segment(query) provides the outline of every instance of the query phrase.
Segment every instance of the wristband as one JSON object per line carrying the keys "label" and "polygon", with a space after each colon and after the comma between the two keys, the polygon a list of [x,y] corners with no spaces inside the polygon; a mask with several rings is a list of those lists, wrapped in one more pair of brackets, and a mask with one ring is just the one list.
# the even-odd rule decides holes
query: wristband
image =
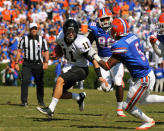
{"label": "wristband", "polygon": [[102,77],[101,70],[100,72],[100,67],[98,68],[96,68],[95,71],[98,77]]}

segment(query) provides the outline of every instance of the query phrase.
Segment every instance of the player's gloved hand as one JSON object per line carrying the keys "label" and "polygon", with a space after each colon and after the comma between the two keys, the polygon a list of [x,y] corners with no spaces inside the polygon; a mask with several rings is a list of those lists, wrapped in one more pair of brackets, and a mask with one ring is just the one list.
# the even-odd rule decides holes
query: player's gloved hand
{"label": "player's gloved hand", "polygon": [[94,55],[96,55],[96,51],[91,47],[88,53],[89,56],[93,58],[94,58]]}
{"label": "player's gloved hand", "polygon": [[156,43],[157,39],[155,36],[150,36],[149,41],[150,39],[150,42],[152,45]]}
{"label": "player's gloved hand", "polygon": [[88,52],[88,56],[92,57],[90,58],[97,60],[95,61],[100,61],[101,60],[99,56],[98,56],[96,51],[91,47],[89,51]]}
{"label": "player's gloved hand", "polygon": [[102,78],[104,77],[99,77],[99,80],[101,83],[102,90],[105,92],[107,92],[111,91],[112,88],[111,88],[106,80],[107,79]]}

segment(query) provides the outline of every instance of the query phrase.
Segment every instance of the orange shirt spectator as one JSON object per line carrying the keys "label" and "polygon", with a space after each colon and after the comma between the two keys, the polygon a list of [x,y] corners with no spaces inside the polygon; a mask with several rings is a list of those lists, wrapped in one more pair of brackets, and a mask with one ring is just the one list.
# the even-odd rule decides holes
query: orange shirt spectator
{"label": "orange shirt spectator", "polygon": [[0,7],[4,6],[3,5],[3,2],[6,0],[0,0]]}
{"label": "orange shirt spectator", "polygon": [[57,14],[54,14],[53,20],[55,21],[53,22],[59,22],[61,19],[59,13],[55,13]]}
{"label": "orange shirt spectator", "polygon": [[114,15],[113,13],[114,16],[118,16],[119,18],[120,14],[120,9],[121,9],[119,5],[117,4],[119,3],[115,3],[115,7],[114,5],[113,10]]}
{"label": "orange shirt spectator", "polygon": [[10,21],[10,10],[8,10],[7,8],[2,11],[2,16],[5,21]]}
{"label": "orange shirt spectator", "polygon": [[30,9],[27,14],[27,17],[29,21],[33,21],[32,20],[31,16],[33,12],[32,13],[32,9]]}
{"label": "orange shirt spectator", "polygon": [[19,15],[19,11],[17,10],[13,10],[11,11],[12,19],[12,20],[16,20],[14,19],[17,18]]}
{"label": "orange shirt spectator", "polygon": [[48,42],[49,44],[53,44],[55,42],[56,38],[53,34],[48,37]]}
{"label": "orange shirt spectator", "polygon": [[1,25],[0,28],[0,35],[4,34],[7,30],[5,29],[4,25]]}
{"label": "orange shirt spectator", "polygon": [[69,0],[65,0],[64,5],[64,7],[68,7],[69,6],[68,1]]}
{"label": "orange shirt spectator", "polygon": [[129,6],[126,2],[125,0],[122,7],[121,6],[121,10],[122,14],[121,12],[122,16],[123,16],[127,17],[129,13]]}

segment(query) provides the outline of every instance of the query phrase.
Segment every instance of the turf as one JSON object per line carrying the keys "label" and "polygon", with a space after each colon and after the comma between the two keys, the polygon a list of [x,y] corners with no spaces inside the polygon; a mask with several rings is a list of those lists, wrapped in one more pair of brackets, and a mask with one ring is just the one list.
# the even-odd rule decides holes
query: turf
{"label": "turf", "polygon": [[[81,112],[78,109],[77,103],[73,100],[60,100],[56,108],[54,116],[52,120],[48,119],[45,115],[40,114],[36,109],[37,105],[36,94],[36,89],[31,87],[29,89],[29,96],[28,100],[29,106],[27,107],[23,107],[19,106],[20,102],[20,87],[6,87],[2,86],[4,87],[0,87],[0,130],[7,131],[52,131],[50,130],[57,131],[99,131],[113,131],[111,130],[119,131],[117,130],[124,131],[129,131],[133,130],[142,123],[138,119],[133,117],[126,113],[128,117],[122,118],[116,116],[116,108],[115,91],[109,93],[105,93],[101,91],[93,90],[84,90],[87,94],[85,101],[85,110]],[[139,105],[140,109],[141,109],[148,115],[155,119],[157,125],[149,130],[157,130],[161,131],[164,130],[164,104],[153,104],[149,105]],[[45,102],[48,107],[51,100],[52,88],[45,88]],[[82,92],[82,90],[76,89],[71,89],[70,92]],[[164,93],[155,93],[157,94],[164,95]],[[125,97],[127,93],[125,90]]]}

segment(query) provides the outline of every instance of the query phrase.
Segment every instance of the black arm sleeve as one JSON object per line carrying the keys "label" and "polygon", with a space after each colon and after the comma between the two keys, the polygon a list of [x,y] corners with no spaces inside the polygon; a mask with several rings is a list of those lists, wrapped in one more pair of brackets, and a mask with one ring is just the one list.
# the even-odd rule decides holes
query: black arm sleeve
{"label": "black arm sleeve", "polygon": [[91,44],[92,44],[95,39],[94,36],[92,32],[89,32],[88,39],[89,39]]}

